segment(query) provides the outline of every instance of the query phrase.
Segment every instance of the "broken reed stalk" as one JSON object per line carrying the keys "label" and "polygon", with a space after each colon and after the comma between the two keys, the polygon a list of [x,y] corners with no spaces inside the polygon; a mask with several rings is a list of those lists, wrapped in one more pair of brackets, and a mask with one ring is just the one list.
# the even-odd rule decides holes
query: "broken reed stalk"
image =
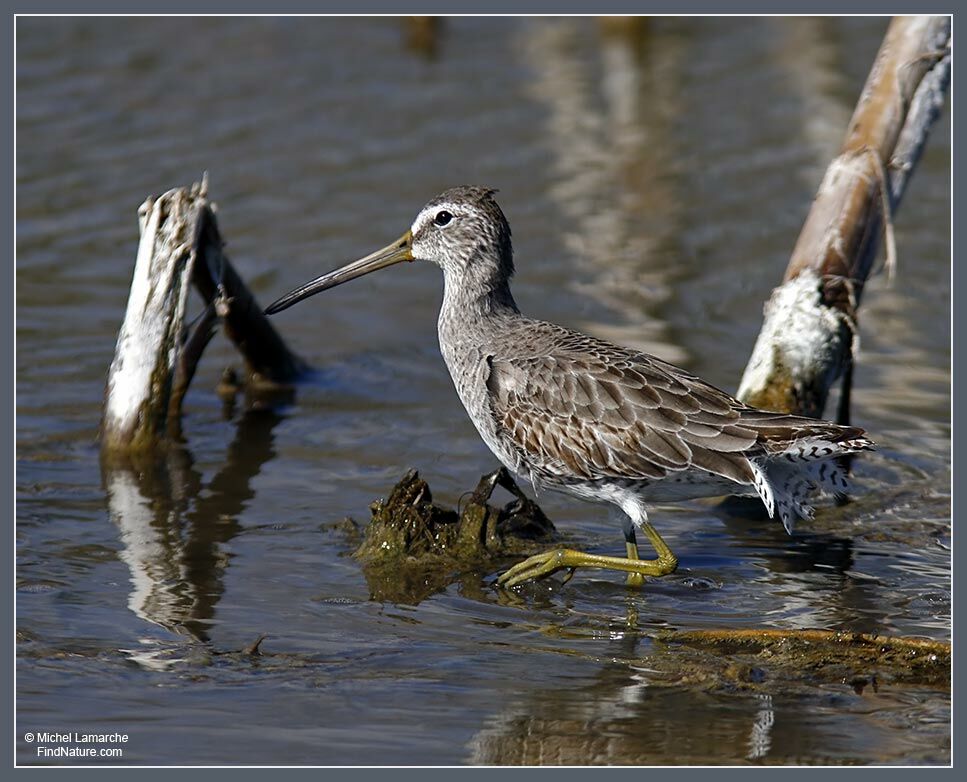
{"label": "broken reed stalk", "polygon": [[[107,382],[101,432],[102,449],[107,452],[143,450],[180,434],[181,403],[203,352],[220,320],[226,324],[226,331],[245,358],[250,382],[258,386],[288,384],[309,368],[286,347],[223,252],[213,208],[207,198],[207,178],[189,188],[175,188],[156,198],[148,198],[139,209],[141,236],[128,302]],[[189,285],[194,284],[205,300],[206,308],[189,333],[185,323]]]}
{"label": "broken reed stalk", "polygon": [[774,290],[764,309],[764,322],[736,395],[750,405],[778,411],[821,417],[831,385],[845,372],[843,402],[838,416],[843,423],[848,422],[849,383],[855,346],[858,338],[857,313],[863,287],[877,255],[881,231],[885,236],[887,267],[891,273],[895,265],[892,220],[932,125],[941,111],[950,77],[950,17],[895,17],[891,22],[853,114],[842,150],[829,166],[796,243],[781,285]]}

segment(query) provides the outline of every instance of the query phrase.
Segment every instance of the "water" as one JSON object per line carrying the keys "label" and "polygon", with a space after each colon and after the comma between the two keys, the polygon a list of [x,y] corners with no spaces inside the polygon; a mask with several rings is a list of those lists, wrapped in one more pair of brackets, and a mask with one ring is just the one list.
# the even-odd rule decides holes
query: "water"
{"label": "water", "polygon": [[[856,464],[855,503],[840,509],[827,504],[790,539],[779,526],[705,501],[656,507],[651,517],[682,561],[678,573],[630,593],[613,573],[580,572],[567,586],[540,585],[511,603],[486,586],[493,573],[469,573],[425,600],[375,600],[338,522],[348,515],[361,521],[409,466],[419,467],[440,501],[452,504],[495,464],[461,409],[438,353],[434,322],[442,285],[437,270],[414,263],[347,286],[275,318],[287,341],[319,370],[290,407],[272,414],[225,408],[213,390],[223,367],[238,360],[223,339],[211,345],[187,398],[185,448],[159,461],[101,468],[97,438],[100,404],[137,247],[136,209],[145,196],[194,181],[207,169],[232,261],[264,304],[315,275],[393,240],[434,193],[460,182],[494,186],[515,231],[518,300],[527,313],[645,348],[734,391],[761,323],[761,305],[780,276],[824,167],[834,154],[886,25],[884,19],[657,19],[638,42],[602,35],[594,19],[448,19],[434,58],[407,49],[397,19],[22,19],[18,19],[17,352],[18,759],[38,762],[24,731],[127,732],[123,762],[381,764],[546,763],[944,763],[949,761],[949,694],[929,687],[888,683],[859,695],[844,681],[706,688],[655,673],[654,630],[731,627],[824,628],[948,639],[950,626],[949,123],[937,125],[897,219],[898,276],[869,283],[861,310],[862,351],[855,379],[854,422],[870,430],[881,450]],[[558,527],[590,551],[621,553],[618,518],[605,508],[547,495],[541,502]],[[264,657],[238,654],[262,633]]]}

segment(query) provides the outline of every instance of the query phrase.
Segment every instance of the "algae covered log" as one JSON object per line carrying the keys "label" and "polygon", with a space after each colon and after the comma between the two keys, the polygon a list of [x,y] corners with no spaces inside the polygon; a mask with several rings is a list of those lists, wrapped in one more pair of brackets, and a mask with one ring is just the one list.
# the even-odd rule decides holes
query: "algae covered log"
{"label": "algae covered log", "polygon": [[951,647],[949,642],[914,637],[892,636],[823,630],[743,629],[672,630],[659,633],[655,639],[667,644],[679,644],[737,660],[743,659],[754,660],[780,670],[795,670],[795,676],[814,676],[820,679],[838,678],[851,680],[856,674],[876,675],[896,683],[912,683],[949,688],[951,673]]}
{"label": "algae covered log", "polygon": [[821,417],[831,385],[846,372],[844,401],[840,409],[840,422],[848,421],[849,376],[858,332],[857,312],[864,285],[877,255],[881,233],[885,235],[887,263],[892,270],[895,260],[891,223],[932,125],[941,110],[950,76],[950,19],[946,17],[895,17],[890,25],[853,114],[841,152],[828,167],[791,256],[782,284],[774,290],[766,305],[764,322],[739,388],[738,397],[752,405],[778,411]]}

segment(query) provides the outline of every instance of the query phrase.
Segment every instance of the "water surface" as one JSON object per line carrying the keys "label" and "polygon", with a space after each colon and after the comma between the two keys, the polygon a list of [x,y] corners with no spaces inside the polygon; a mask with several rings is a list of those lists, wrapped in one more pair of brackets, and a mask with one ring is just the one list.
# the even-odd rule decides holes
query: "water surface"
{"label": "water surface", "polygon": [[[702,688],[658,676],[647,662],[658,650],[648,634],[659,628],[824,628],[948,639],[950,622],[950,373],[949,124],[938,123],[897,219],[898,276],[869,283],[861,310],[862,350],[855,378],[853,421],[869,430],[881,449],[856,463],[855,502],[839,509],[828,503],[792,537],[753,514],[702,501],[655,507],[651,517],[681,559],[679,572],[631,593],[614,573],[582,572],[564,587],[544,583],[507,602],[487,586],[494,573],[469,573],[429,597],[376,600],[337,522],[349,515],[361,521],[408,467],[419,467],[440,501],[453,504],[496,464],[463,412],[438,353],[434,323],[442,286],[437,270],[416,263],[343,287],[275,319],[288,342],[319,370],[291,406],[272,413],[225,407],[213,389],[224,366],[238,360],[224,340],[213,342],[186,400],[185,447],[157,460],[102,469],[96,436],[104,386],[138,245],[136,209],[146,196],[195,181],[207,169],[232,261],[262,302],[399,236],[428,197],[455,183],[493,185],[515,231],[518,301],[526,312],[652,351],[734,392],[759,328],[762,303],[779,279],[815,189],[839,142],[887,23],[881,19],[656,19],[633,37],[603,35],[594,19],[456,19],[446,22],[434,56],[407,49],[398,19],[20,18],[18,25],[17,352],[18,759],[38,762],[25,730],[126,731],[125,763],[459,764],[464,763],[946,763],[949,759],[949,695],[929,688],[888,683],[859,695],[844,681],[792,691],[780,680],[743,688]],[[540,499],[557,526],[589,551],[621,553],[620,520],[608,509],[552,495]],[[262,659],[237,654],[264,633]]]}

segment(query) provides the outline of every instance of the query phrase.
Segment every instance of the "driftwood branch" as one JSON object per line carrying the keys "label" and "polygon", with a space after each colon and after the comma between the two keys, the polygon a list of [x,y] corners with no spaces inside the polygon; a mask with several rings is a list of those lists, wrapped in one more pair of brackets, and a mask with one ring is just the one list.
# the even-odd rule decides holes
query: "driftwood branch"
{"label": "driftwood branch", "polygon": [[200,186],[189,190],[172,190],[156,199],[147,199],[139,210],[141,237],[127,307],[109,373],[102,425],[102,447],[109,449],[142,449],[164,436],[168,429],[173,384],[183,339],[188,290],[196,257],[193,247],[195,214],[203,197]]}
{"label": "driftwood branch", "polygon": [[[178,188],[144,202],[139,211],[141,237],[127,308],[108,377],[102,425],[102,448],[110,452],[146,449],[179,434],[181,404],[203,351],[214,334],[218,321],[224,322],[227,333],[245,358],[250,384],[261,387],[291,383],[309,367],[287,348],[225,255],[212,204],[207,200],[207,180],[188,188]],[[205,310],[190,330],[185,326],[188,290],[193,283],[205,301]]]}
{"label": "driftwood branch", "polygon": [[[829,166],[792,253],[782,284],[774,290],[766,305],[764,323],[738,390],[738,397],[754,406],[821,417],[831,385],[845,373],[844,400],[848,400],[852,361],[858,337],[857,312],[864,284],[874,265],[882,233],[885,237],[888,270],[895,267],[892,221],[932,125],[941,111],[950,77],[950,17],[897,17],[891,22],[852,117],[842,150]],[[841,405],[840,419],[848,417],[848,405]]]}

